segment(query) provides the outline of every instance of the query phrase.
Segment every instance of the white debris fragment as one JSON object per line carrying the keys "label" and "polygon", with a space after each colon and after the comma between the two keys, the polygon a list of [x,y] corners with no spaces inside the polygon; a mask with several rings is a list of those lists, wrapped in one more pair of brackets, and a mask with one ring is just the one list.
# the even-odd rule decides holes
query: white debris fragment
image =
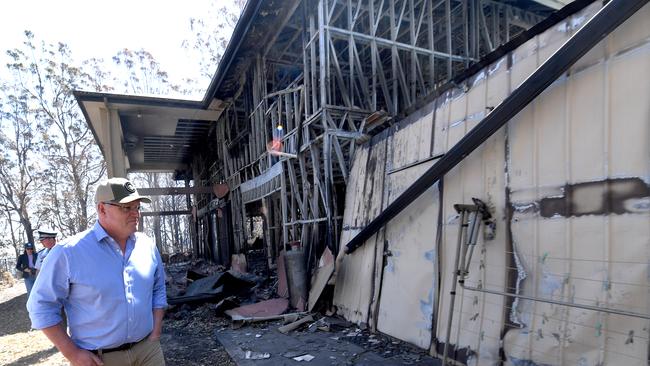
{"label": "white debris fragment", "polygon": [[314,359],[315,357],[309,354],[305,354],[305,355],[294,357],[293,356],[293,360],[298,361],[306,361],[308,362]]}
{"label": "white debris fragment", "polygon": [[260,359],[266,359],[270,358],[270,353],[269,353],[254,352],[249,350],[245,352],[245,359],[259,360]]}

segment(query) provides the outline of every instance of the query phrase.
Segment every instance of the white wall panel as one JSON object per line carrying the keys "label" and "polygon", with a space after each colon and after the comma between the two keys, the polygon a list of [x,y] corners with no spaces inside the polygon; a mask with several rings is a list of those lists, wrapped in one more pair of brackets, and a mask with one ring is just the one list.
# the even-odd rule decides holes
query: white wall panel
{"label": "white wall panel", "polygon": [[368,223],[381,208],[383,196],[383,180],[386,156],[385,140],[373,145],[367,144],[357,149],[353,161],[348,188],[346,192],[346,201],[348,205],[344,213],[343,226],[340,251],[338,255],[335,269],[336,283],[334,294],[334,304],[338,309],[338,313],[351,321],[358,323],[368,323],[370,306],[374,294],[373,290],[380,290],[371,285],[375,283],[376,267],[376,250],[383,251],[383,238],[378,250],[377,245],[377,235],[372,237],[352,255],[343,254],[344,245]]}
{"label": "white wall panel", "polygon": [[[466,285],[646,314],[650,313],[650,79],[650,9],[648,5],[582,59],[504,127],[443,178],[442,202],[438,202],[438,187],[433,187],[391,222],[354,254],[340,258],[335,301],[347,319],[359,322],[374,320],[379,330],[424,348],[431,342],[431,354],[441,354],[444,342],[450,342],[453,357],[472,365],[507,364],[647,365],[650,322],[644,319],[545,303],[459,289],[454,307],[451,339],[446,338],[458,221],[453,205],[479,198],[488,203],[496,219],[495,239],[487,240],[480,236]],[[397,172],[387,172],[449,150],[598,10],[598,2],[530,41],[470,79],[465,90],[450,90],[420,112],[422,117],[390,131],[384,141],[385,171],[373,166],[372,173],[363,169],[364,160],[381,153],[376,141],[358,150],[346,199],[342,245],[377,214],[376,191],[370,200],[367,186],[382,191],[384,208],[420,176],[433,162],[422,164]],[[385,238],[390,257],[381,257]],[[438,230],[435,223],[440,222],[440,247],[436,246]]]}

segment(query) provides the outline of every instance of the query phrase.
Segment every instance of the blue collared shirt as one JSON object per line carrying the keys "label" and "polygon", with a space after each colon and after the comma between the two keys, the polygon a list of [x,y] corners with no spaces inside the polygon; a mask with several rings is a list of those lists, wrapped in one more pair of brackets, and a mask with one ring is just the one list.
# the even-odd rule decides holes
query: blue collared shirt
{"label": "blue collared shirt", "polygon": [[78,347],[90,350],[112,348],[123,344],[141,340],[153,330],[153,310],[167,307],[164,270],[160,255],[153,241],[143,233],[135,233],[128,238],[124,256],[116,241],[111,238],[99,224],[95,223],[93,227],[53,247],[47,255],[27,303],[33,329],[41,329],[53,326],[62,321],[60,309],[65,308],[71,338]]}

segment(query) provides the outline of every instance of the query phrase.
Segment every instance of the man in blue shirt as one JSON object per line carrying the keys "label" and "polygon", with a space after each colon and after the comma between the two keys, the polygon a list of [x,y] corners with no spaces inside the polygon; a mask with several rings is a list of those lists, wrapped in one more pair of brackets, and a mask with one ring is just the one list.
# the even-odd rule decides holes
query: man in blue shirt
{"label": "man in blue shirt", "polygon": [[[145,235],[136,231],[140,217],[140,204],[152,202],[145,196],[140,196],[131,182],[123,178],[112,178],[98,186],[96,198],[98,220],[92,228],[65,240],[52,248],[43,264],[27,304],[33,328],[41,330],[73,365],[164,365],[164,357],[159,343],[166,300],[164,271],[160,255],[153,241]],[[68,320],[69,336],[61,325],[61,306],[65,309]]]}

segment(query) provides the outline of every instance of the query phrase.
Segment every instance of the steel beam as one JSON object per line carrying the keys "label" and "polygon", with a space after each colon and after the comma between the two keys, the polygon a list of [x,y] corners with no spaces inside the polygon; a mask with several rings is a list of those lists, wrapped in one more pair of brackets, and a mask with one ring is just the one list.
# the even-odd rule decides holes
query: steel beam
{"label": "steel beam", "polygon": [[213,192],[212,187],[176,187],[154,188],[139,188],[138,192],[143,195],[153,196],[164,195],[174,195],[197,194],[209,194]]}

